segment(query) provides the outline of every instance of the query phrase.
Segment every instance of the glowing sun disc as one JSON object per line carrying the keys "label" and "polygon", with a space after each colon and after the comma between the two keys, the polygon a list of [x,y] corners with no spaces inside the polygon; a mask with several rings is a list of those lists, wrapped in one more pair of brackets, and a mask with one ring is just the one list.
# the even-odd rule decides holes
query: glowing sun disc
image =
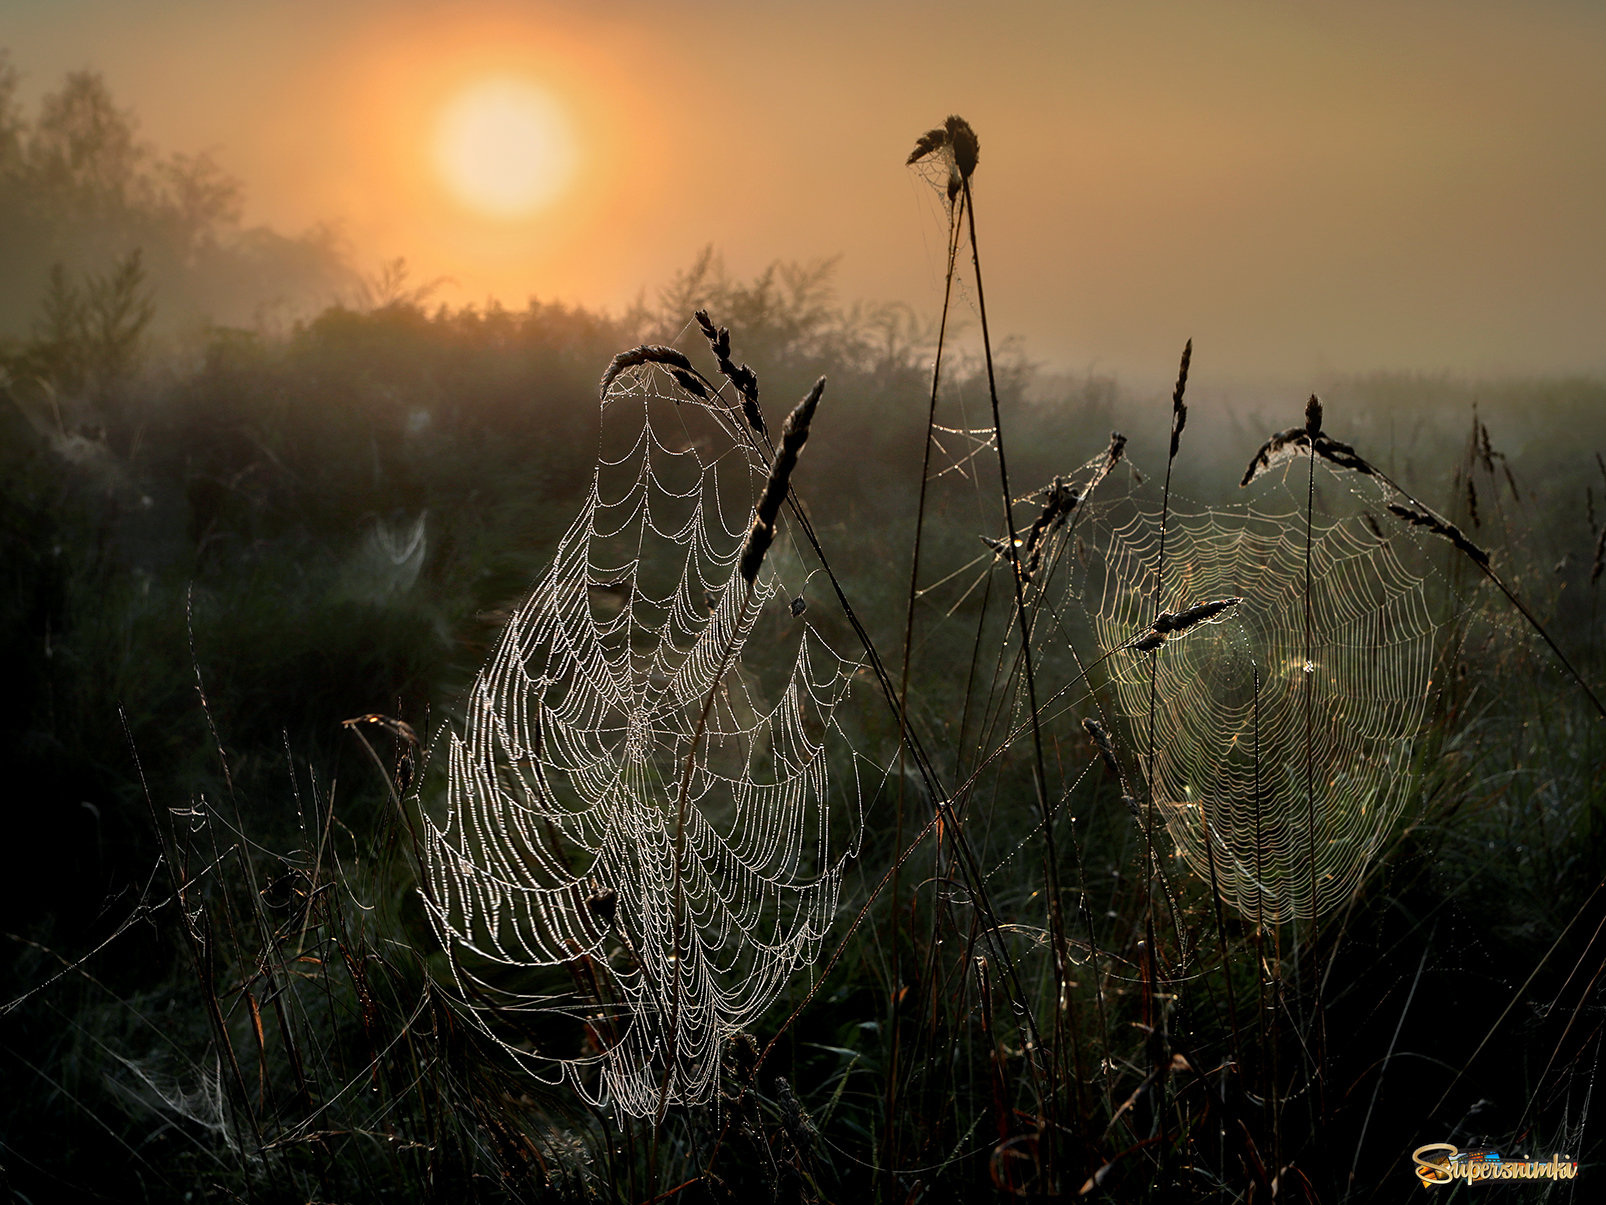
{"label": "glowing sun disc", "polygon": [[573,172],[575,153],[566,118],[550,96],[538,87],[519,79],[494,79],[478,83],[457,94],[441,112],[436,131],[436,161],[445,182],[453,194],[466,205],[493,217],[522,217],[548,203],[560,194]]}

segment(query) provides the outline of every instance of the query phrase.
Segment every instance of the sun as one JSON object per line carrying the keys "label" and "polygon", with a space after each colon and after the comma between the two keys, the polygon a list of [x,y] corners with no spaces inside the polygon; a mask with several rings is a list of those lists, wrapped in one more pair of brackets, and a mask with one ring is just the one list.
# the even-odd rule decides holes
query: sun
{"label": "sun", "polygon": [[548,92],[526,79],[505,77],[483,80],[456,92],[439,113],[435,141],[436,163],[446,187],[460,202],[487,216],[508,219],[524,217],[546,206],[563,192],[574,172],[576,152],[567,117]]}

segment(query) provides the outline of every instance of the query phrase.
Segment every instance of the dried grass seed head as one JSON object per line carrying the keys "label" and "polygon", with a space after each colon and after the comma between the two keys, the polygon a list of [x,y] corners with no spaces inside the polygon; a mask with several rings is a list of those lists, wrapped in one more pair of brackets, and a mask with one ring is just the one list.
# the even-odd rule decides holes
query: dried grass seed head
{"label": "dried grass seed head", "polygon": [[971,178],[979,159],[979,141],[969,123],[956,115],[950,115],[942,127],[929,130],[918,139],[913,150],[906,160],[906,165],[913,165],[944,150],[948,151],[949,175],[946,188],[947,201],[952,205],[964,184]]}
{"label": "dried grass seed head", "polygon": [[1121,778],[1120,770],[1108,732],[1098,720],[1089,717],[1083,719],[1082,726],[1093,741],[1103,759],[1108,770],[1119,779]]}
{"label": "dried grass seed head", "polygon": [[1133,642],[1131,647],[1135,652],[1144,653],[1155,651],[1163,645],[1166,639],[1165,635],[1157,631],[1151,630]]}
{"label": "dried grass seed head", "polygon": [[1081,496],[1069,478],[1057,475],[1049,484],[1034,495],[1045,498],[1044,505],[1021,541],[1027,555],[1026,563],[1022,567],[1023,580],[1030,580],[1039,565],[1043,546],[1049,535],[1066,521],[1078,505]]}
{"label": "dried grass seed head", "polygon": [[1323,432],[1324,410],[1317,395],[1311,394],[1306,404],[1304,427],[1290,428],[1276,433],[1259,449],[1251,460],[1240,482],[1240,487],[1247,487],[1256,477],[1276,464],[1293,456],[1314,453],[1338,467],[1370,476],[1376,476],[1376,470],[1351,445],[1332,438]]}
{"label": "dried grass seed head", "polygon": [[1276,464],[1304,451],[1309,446],[1309,435],[1303,427],[1288,429],[1275,433],[1255,454],[1240,482],[1240,487],[1247,487],[1256,477]]}
{"label": "dried grass seed head", "polygon": [[949,115],[944,126],[948,143],[953,155],[955,165],[962,179],[967,180],[973,173],[979,160],[979,140],[968,122],[956,115]]}
{"label": "dried grass seed head", "polygon": [[685,354],[671,347],[656,345],[641,345],[617,354],[610,363],[601,380],[598,396],[604,398],[615,380],[625,371],[646,364],[660,364],[671,370],[678,369],[689,374],[695,373],[694,367]]}
{"label": "dried grass seed head", "polygon": [[1512,493],[1514,499],[1520,503],[1522,499],[1509,463],[1502,453],[1495,453],[1501,460],[1503,475]]}
{"label": "dried grass seed head", "polygon": [[1178,377],[1173,396],[1173,420],[1170,441],[1169,457],[1174,460],[1180,447],[1180,437],[1186,425],[1187,409],[1184,400],[1186,386],[1191,360],[1192,347],[1191,338],[1186,343],[1181,358]]}
{"label": "dried grass seed head", "polygon": [[1375,470],[1352,446],[1333,439],[1325,434],[1317,435],[1312,445],[1316,453],[1333,464],[1367,475],[1375,475]]}
{"label": "dried grass seed head", "polygon": [[762,564],[764,556],[773,539],[774,529],[772,525],[767,525],[755,518],[742,547],[738,564],[740,575],[748,585],[752,585]]}
{"label": "dried grass seed head", "polygon": [[800,452],[807,441],[810,424],[826,385],[826,378],[821,375],[808,393],[791,412],[783,425],[780,444],[763,493],[755,511],[755,518],[739,557],[739,573],[750,585],[755,579],[763,557],[774,537],[774,526]]}
{"label": "dried grass seed head", "polygon": [[1164,634],[1182,634],[1198,624],[1214,620],[1226,611],[1240,604],[1244,598],[1237,596],[1200,603],[1175,613],[1162,612],[1157,618],[1152,629]]}
{"label": "dried grass seed head", "polygon": [[1388,503],[1388,510],[1411,525],[1425,528],[1449,540],[1476,563],[1487,570],[1490,564],[1489,554],[1471,541],[1455,526],[1431,514],[1393,503]]}
{"label": "dried grass seed head", "polygon": [[1178,612],[1160,612],[1149,630],[1129,644],[1134,652],[1145,653],[1157,650],[1171,638],[1179,637],[1198,625],[1216,620],[1225,612],[1241,604],[1244,600],[1240,595],[1193,605]]}
{"label": "dried grass seed head", "polygon": [[725,326],[716,327],[705,308],[694,312],[694,317],[709,344],[721,373],[736,389],[741,399],[742,411],[750,427],[759,435],[766,434],[766,426],[759,408],[759,388],[756,373],[746,364],[736,365],[731,358],[730,332]]}
{"label": "dried grass seed head", "polygon": [[947,132],[945,128],[939,127],[927,131],[918,138],[914,148],[906,159],[906,166],[911,166],[939,150],[947,144]]}
{"label": "dried grass seed head", "polygon": [[670,368],[670,374],[677,384],[694,396],[702,400],[709,400],[709,394],[702,382],[694,373],[678,368]]}

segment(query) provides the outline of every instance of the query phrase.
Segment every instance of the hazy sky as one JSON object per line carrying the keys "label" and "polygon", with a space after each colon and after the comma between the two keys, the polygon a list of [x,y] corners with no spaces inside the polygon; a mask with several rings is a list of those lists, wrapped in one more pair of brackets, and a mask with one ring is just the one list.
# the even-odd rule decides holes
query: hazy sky
{"label": "hazy sky", "polygon": [[[450,300],[545,298],[621,308],[713,243],[735,275],[748,276],[772,260],[840,255],[839,294],[936,308],[942,262],[940,203],[902,162],[917,135],[952,111],[970,119],[982,141],[976,203],[991,318],[1041,360],[1141,379],[1169,376],[1183,338],[1194,337],[1199,368],[1245,378],[1381,368],[1459,371],[1606,371],[1606,5],[1575,3],[993,3],[760,2],[514,4],[409,0],[264,0],[232,6],[174,0],[7,0],[1,33],[32,102],[72,68],[96,67],[162,151],[212,150],[247,187],[247,218],[289,231],[337,220],[364,269],[405,254],[418,276],[451,275]],[[484,80],[523,81],[544,92],[568,129],[568,181],[534,213],[487,215],[466,204],[440,167],[440,117],[455,97]]]}

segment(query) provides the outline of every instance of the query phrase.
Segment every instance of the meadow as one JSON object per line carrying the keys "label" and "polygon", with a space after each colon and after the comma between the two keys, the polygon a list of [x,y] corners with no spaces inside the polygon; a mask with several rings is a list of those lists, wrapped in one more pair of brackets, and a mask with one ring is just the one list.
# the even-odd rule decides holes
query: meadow
{"label": "meadow", "polygon": [[[1112,379],[1048,377],[986,330],[973,157],[951,124],[926,136],[955,288],[940,312],[838,303],[827,264],[788,264],[732,281],[710,253],[623,317],[534,302],[522,310],[435,307],[399,275],[287,329],[215,328],[182,356],[150,347],[151,289],[135,257],[99,277],[57,273],[29,337],[7,346],[0,429],[5,691],[0,744],[12,781],[1,1023],[0,1168],[18,1199],[789,1201],[1041,1199],[1393,1201],[1420,1192],[1410,1152],[1434,1141],[1578,1162],[1579,1181],[1602,1173],[1591,1099],[1601,1051],[1606,786],[1600,593],[1606,502],[1606,383],[1585,379],[1331,378],[1275,403],[1211,393],[1208,348],[1189,348],[1170,396],[1137,396]],[[588,954],[477,973],[443,933],[428,834],[448,826],[449,740],[470,722],[473,684],[557,555],[609,445],[597,384],[613,363],[613,384],[655,421],[698,430],[671,454],[739,464],[728,547],[712,557],[749,620],[739,679],[757,709],[779,703],[801,628],[842,659],[842,699],[798,728],[832,763],[816,875],[847,850],[818,940],[760,1012],[702,1056],[707,1092],[672,1101],[683,1051],[651,1064],[645,1108],[624,1109],[598,1078],[621,988],[649,959],[645,922],[596,892],[575,913],[606,920]],[[1274,740],[1265,628],[1189,606],[1286,596],[1291,647],[1311,678],[1314,600],[1340,616],[1351,596],[1411,602],[1390,638],[1352,647],[1343,705],[1318,730],[1308,691]],[[826,377],[763,567],[736,570],[789,410]],[[1172,788],[1219,762],[1252,774],[1254,816],[1280,773],[1289,803],[1256,839]],[[1238,556],[1259,527],[1272,527],[1255,587],[1209,589],[1212,549]],[[579,616],[601,625],[639,605],[614,580],[587,580]],[[631,574],[676,578],[676,549],[641,545]],[[683,733],[660,752],[666,780],[691,763]],[[1258,481],[1239,486],[1258,450],[1281,431]],[[1369,528],[1378,547],[1314,551]],[[578,856],[577,838],[552,835],[553,859]],[[1404,670],[1374,658],[1407,645]]]}

